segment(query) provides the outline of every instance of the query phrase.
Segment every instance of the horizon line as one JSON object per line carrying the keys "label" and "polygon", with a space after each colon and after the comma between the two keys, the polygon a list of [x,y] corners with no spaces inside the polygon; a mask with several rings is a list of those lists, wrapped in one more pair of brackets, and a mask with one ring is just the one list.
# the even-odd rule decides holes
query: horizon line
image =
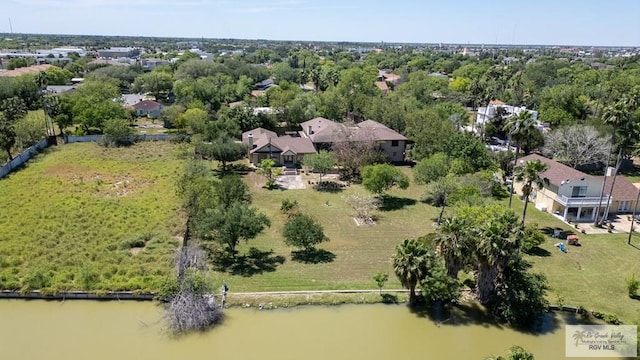
{"label": "horizon line", "polygon": [[126,35],[104,34],[85,34],[63,33],[14,33],[0,32],[2,36],[7,35],[14,36],[27,35],[50,36],[74,36],[97,37],[147,38],[181,39],[206,40],[230,40],[253,41],[284,42],[332,43],[363,44],[403,45],[459,45],[470,46],[479,45],[493,48],[501,46],[508,46],[517,47],[521,46],[544,47],[584,47],[607,48],[640,48],[640,45],[604,45],[582,44],[564,44],[520,43],[473,43],[469,42],[465,43],[459,42],[420,42],[398,41],[385,41],[341,40],[312,40],[290,39],[242,38],[229,37],[179,36],[155,35]]}

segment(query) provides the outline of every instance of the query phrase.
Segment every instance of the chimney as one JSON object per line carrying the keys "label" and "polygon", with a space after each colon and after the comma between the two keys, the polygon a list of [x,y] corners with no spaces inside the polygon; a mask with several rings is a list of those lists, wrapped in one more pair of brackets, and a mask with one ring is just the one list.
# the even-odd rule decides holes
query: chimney
{"label": "chimney", "polygon": [[308,132],[307,130],[308,135],[314,134],[313,133],[312,126],[310,126],[312,125],[308,126]]}

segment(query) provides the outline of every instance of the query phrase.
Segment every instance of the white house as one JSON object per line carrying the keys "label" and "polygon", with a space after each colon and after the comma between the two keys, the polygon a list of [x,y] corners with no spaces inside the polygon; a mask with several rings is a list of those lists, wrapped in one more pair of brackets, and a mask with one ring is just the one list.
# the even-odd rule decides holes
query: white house
{"label": "white house", "polygon": [[538,127],[542,132],[546,127],[538,121],[538,112],[533,110],[528,109],[525,107],[521,107],[508,105],[501,101],[497,100],[491,100],[487,106],[478,108],[476,118],[474,132],[480,132],[484,128],[485,124],[491,121],[496,116],[498,107],[504,109],[505,113],[503,116],[506,119],[512,116],[516,116],[523,112],[530,112],[533,120],[538,124]]}

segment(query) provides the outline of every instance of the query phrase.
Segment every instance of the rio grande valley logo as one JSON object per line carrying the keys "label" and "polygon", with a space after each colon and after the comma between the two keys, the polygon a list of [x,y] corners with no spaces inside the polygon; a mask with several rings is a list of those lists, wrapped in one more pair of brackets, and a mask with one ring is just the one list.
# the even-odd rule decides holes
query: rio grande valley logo
{"label": "rio grande valley logo", "polygon": [[565,347],[565,356],[570,357],[637,357],[637,326],[623,325],[567,325],[565,331],[566,338]]}

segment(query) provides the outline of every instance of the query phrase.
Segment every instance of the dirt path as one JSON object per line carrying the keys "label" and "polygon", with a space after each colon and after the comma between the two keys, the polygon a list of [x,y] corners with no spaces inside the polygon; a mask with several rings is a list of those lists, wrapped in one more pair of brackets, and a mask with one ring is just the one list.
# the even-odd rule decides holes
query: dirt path
{"label": "dirt path", "polygon": [[[318,294],[340,294],[363,293],[378,293],[381,291],[378,289],[371,290],[312,290],[290,291],[259,292],[241,292],[227,293],[227,296],[231,296],[235,295],[240,296],[258,296],[262,295],[266,296],[277,295]],[[410,290],[404,289],[383,289],[382,292],[385,293],[405,293]]]}

